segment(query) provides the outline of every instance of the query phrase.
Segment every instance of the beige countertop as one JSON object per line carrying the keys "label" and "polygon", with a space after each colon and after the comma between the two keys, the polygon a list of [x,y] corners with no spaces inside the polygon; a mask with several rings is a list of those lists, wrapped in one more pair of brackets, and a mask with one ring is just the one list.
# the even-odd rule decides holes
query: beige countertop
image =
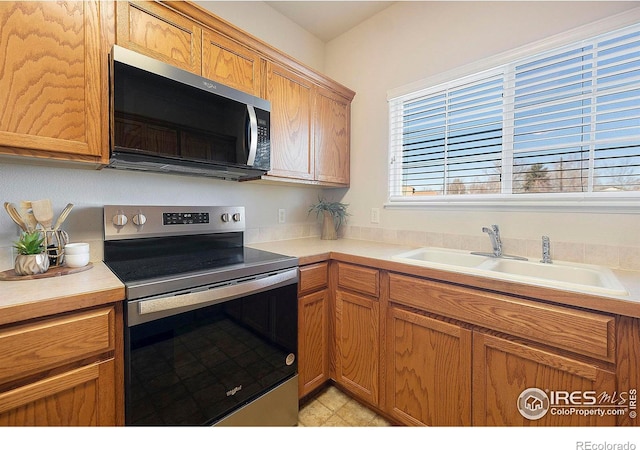
{"label": "beige countertop", "polygon": [[[254,244],[250,247],[298,257],[301,265],[332,259],[372,266],[380,269],[455,283],[543,300],[560,304],[576,306],[609,313],[640,317],[640,272],[615,270],[615,274],[629,292],[625,297],[606,296],[572,292],[463,274],[397,262],[391,258],[397,254],[417,247],[367,241],[344,239],[333,241],[322,240],[316,237]],[[6,324],[123,300],[125,296],[124,286],[102,261],[94,261],[92,269],[73,274],[36,280],[0,281],[0,325]]]}
{"label": "beige countertop", "polygon": [[0,325],[46,316],[119,301],[124,299],[125,295],[124,285],[120,281],[103,262],[97,260],[89,270],[62,276],[29,280],[7,281],[0,281]]}
{"label": "beige countertop", "polygon": [[393,256],[418,247],[349,239],[323,240],[316,237],[264,243],[250,244],[251,247],[298,257],[301,265],[322,261],[329,258],[372,266],[381,269],[450,282],[543,300],[565,305],[576,306],[609,313],[640,317],[640,272],[632,271],[612,270],[629,293],[629,296],[618,296],[569,291],[553,288],[485,277],[465,274],[402,263],[392,259]]}

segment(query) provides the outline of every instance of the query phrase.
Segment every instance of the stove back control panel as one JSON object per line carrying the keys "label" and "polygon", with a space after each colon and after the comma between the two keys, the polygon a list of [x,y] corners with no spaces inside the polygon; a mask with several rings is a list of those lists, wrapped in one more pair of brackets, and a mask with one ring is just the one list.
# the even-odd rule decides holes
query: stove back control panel
{"label": "stove back control panel", "polygon": [[243,232],[245,228],[245,207],[227,206],[154,206],[132,205],[104,205],[104,240],[133,239],[147,237],[232,232]]}

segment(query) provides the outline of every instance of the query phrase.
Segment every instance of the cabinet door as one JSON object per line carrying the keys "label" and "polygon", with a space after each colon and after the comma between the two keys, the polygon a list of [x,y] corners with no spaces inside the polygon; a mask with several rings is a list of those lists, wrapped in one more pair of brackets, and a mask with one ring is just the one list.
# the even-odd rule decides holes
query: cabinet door
{"label": "cabinet door", "polygon": [[55,376],[0,394],[0,426],[117,426],[115,394],[115,371],[114,359],[100,362]]}
{"label": "cabinet door", "polygon": [[378,405],[379,397],[379,303],[376,299],[348,292],[336,290],[336,381],[358,397],[374,405]]}
{"label": "cabinet door", "polygon": [[117,20],[116,41],[118,45],[125,47],[188,71],[200,75],[202,71],[201,63],[202,51],[202,29],[197,23],[190,20],[184,16],[156,2],[117,1]]}
{"label": "cabinet door", "polygon": [[318,89],[315,104],[315,178],[319,181],[339,184],[348,186],[350,178],[350,102],[326,89]]}
{"label": "cabinet door", "polygon": [[260,96],[261,92],[260,76],[261,60],[257,53],[242,45],[216,32],[204,29],[203,36],[202,76],[217,81],[223,84],[248,93],[255,96]]}
{"label": "cabinet door", "polygon": [[385,410],[393,417],[407,425],[432,426],[467,426],[471,424],[471,374],[472,332],[457,325],[448,323],[398,308],[390,305],[387,315],[387,382]]}
{"label": "cabinet door", "polygon": [[[592,426],[597,425],[614,426],[621,399],[616,393],[615,374],[592,364],[551,352],[533,348],[525,344],[474,331],[473,377],[473,425],[502,426]],[[596,409],[604,411],[602,416],[587,413]]]}
{"label": "cabinet door", "polygon": [[311,82],[297,75],[288,69],[272,63],[268,63],[266,77],[266,99],[271,102],[271,168],[269,175],[280,177],[309,180],[313,180],[314,176],[312,113],[312,100],[313,86]]}
{"label": "cabinet door", "polygon": [[108,133],[106,129],[107,117],[107,85],[107,53],[102,51],[99,2],[93,1],[43,2],[0,2],[0,47],[2,51],[2,67],[0,74],[0,152],[28,156],[36,156],[97,162],[106,162],[108,158]]}
{"label": "cabinet door", "polygon": [[329,379],[329,361],[328,346],[329,342],[328,329],[328,314],[329,294],[327,288],[299,298],[298,315],[298,361],[299,383],[299,398],[303,397],[322,385]]}

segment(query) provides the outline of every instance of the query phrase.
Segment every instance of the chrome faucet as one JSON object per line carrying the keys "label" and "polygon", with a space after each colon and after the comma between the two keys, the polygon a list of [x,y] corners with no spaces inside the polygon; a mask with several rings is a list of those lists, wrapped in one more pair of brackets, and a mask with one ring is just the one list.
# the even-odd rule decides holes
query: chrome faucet
{"label": "chrome faucet", "polygon": [[493,255],[496,257],[502,257],[502,245],[498,225],[492,225],[491,228],[483,227],[481,232],[488,233],[493,249]]}
{"label": "chrome faucet", "polygon": [[483,232],[488,234],[491,241],[492,246],[493,250],[491,253],[483,252],[471,252],[471,254],[496,258],[500,258],[527,261],[527,258],[513,255],[508,255],[503,253],[503,246],[501,240],[500,233],[498,225],[493,225],[489,228],[484,226],[482,229]]}
{"label": "chrome faucet", "polygon": [[552,262],[550,255],[550,240],[548,236],[542,236],[542,258],[541,263],[546,263],[551,264]]}

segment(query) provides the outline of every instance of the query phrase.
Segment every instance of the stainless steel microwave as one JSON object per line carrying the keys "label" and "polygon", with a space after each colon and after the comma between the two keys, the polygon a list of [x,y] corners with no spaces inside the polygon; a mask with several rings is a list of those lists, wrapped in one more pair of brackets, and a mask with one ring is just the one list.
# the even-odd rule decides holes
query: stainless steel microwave
{"label": "stainless steel microwave", "polygon": [[270,169],[270,103],[266,100],[253,96],[122,47],[114,46],[110,57],[111,117],[111,143],[109,167],[113,168],[196,175],[235,180],[246,180],[260,177]]}

